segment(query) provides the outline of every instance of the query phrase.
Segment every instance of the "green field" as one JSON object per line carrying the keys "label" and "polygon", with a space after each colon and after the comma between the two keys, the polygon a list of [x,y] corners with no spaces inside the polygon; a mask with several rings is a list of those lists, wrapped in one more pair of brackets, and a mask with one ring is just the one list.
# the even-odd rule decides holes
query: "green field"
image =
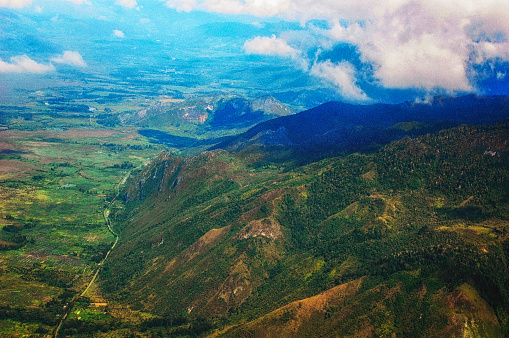
{"label": "green field", "polygon": [[[164,148],[152,144],[129,128],[118,129],[105,127],[97,123],[95,118],[63,110],[58,112],[58,116],[43,102],[51,97],[39,97],[23,107],[11,106],[1,107],[3,117],[0,123],[0,336],[43,335],[52,333],[64,311],[64,306],[85,289],[115,239],[106,225],[103,213],[108,204],[116,195],[126,176],[140,169]],[[94,307],[90,312],[85,305],[86,316],[105,316]],[[100,300],[100,295],[92,288],[87,294]],[[82,303],[78,303],[77,309],[83,309]],[[73,320],[74,312],[69,318]]]}

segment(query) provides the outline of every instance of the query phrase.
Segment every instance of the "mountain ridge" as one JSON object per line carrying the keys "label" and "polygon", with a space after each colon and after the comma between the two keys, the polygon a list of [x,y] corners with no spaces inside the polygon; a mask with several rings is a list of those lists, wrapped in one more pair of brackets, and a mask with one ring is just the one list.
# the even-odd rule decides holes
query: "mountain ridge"
{"label": "mountain ridge", "polygon": [[[222,148],[232,152],[241,151],[251,146],[275,146],[280,145],[284,148],[304,153],[317,149],[329,156],[360,151],[371,151],[382,145],[405,136],[416,136],[464,124],[490,124],[509,119],[509,96],[477,96],[473,94],[457,98],[436,97],[426,103],[416,102],[408,102],[397,104],[354,105],[340,102],[332,101],[311,109],[290,116],[282,117],[260,123],[244,133],[213,146],[210,150]],[[401,123],[415,123],[411,128],[404,128]]]}

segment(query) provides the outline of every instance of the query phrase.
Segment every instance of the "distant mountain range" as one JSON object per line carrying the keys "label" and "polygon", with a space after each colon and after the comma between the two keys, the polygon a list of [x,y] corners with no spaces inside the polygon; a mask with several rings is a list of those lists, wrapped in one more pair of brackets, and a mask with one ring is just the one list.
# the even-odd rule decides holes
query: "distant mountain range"
{"label": "distant mountain range", "polygon": [[322,157],[326,155],[374,150],[380,146],[405,136],[416,136],[464,124],[489,124],[509,119],[509,96],[484,96],[468,95],[461,97],[436,97],[426,102],[408,102],[397,104],[354,105],[338,102],[330,102],[294,115],[281,117],[260,123],[244,133],[215,145],[210,149],[223,149],[237,152],[250,147],[278,148],[291,149],[311,158]]}
{"label": "distant mountain range", "polygon": [[135,113],[127,113],[121,114],[120,119],[123,124],[133,124],[147,126],[156,126],[160,128],[180,127],[183,123],[191,123],[199,125],[205,128],[215,128],[219,129],[238,128],[244,128],[267,120],[272,118],[294,114],[293,110],[283,105],[281,102],[270,96],[265,96],[250,100],[232,95],[216,95],[211,97],[201,96],[197,98],[179,99],[162,99],[157,103],[146,109]]}

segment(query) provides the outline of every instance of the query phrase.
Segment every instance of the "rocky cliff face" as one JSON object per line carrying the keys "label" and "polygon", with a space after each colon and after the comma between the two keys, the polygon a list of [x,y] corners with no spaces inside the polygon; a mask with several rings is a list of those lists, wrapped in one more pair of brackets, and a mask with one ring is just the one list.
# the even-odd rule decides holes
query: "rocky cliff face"
{"label": "rocky cliff face", "polygon": [[261,111],[266,114],[274,116],[274,117],[291,115],[295,113],[292,109],[284,105],[278,100],[271,96],[263,96],[250,101],[250,108],[252,112]]}

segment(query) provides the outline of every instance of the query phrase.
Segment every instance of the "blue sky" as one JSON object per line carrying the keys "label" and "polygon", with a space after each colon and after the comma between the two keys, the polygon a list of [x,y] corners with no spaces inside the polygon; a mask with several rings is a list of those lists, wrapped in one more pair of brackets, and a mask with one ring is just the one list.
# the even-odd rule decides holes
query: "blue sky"
{"label": "blue sky", "polygon": [[[0,26],[0,81],[8,78],[9,74],[31,74],[35,77],[74,69],[81,72],[109,72],[118,67],[140,67],[145,63],[152,69],[168,69],[204,78],[196,81],[218,89],[227,84],[241,88],[243,81],[257,90],[293,91],[308,85],[313,90],[322,89],[328,93],[325,97],[359,103],[403,101],[440,94],[458,95],[466,93],[489,94],[509,94],[509,2],[505,0],[470,1],[348,0],[120,0],[0,0],[0,12],[5,23]],[[230,73],[225,68],[225,62],[232,67]]]}

